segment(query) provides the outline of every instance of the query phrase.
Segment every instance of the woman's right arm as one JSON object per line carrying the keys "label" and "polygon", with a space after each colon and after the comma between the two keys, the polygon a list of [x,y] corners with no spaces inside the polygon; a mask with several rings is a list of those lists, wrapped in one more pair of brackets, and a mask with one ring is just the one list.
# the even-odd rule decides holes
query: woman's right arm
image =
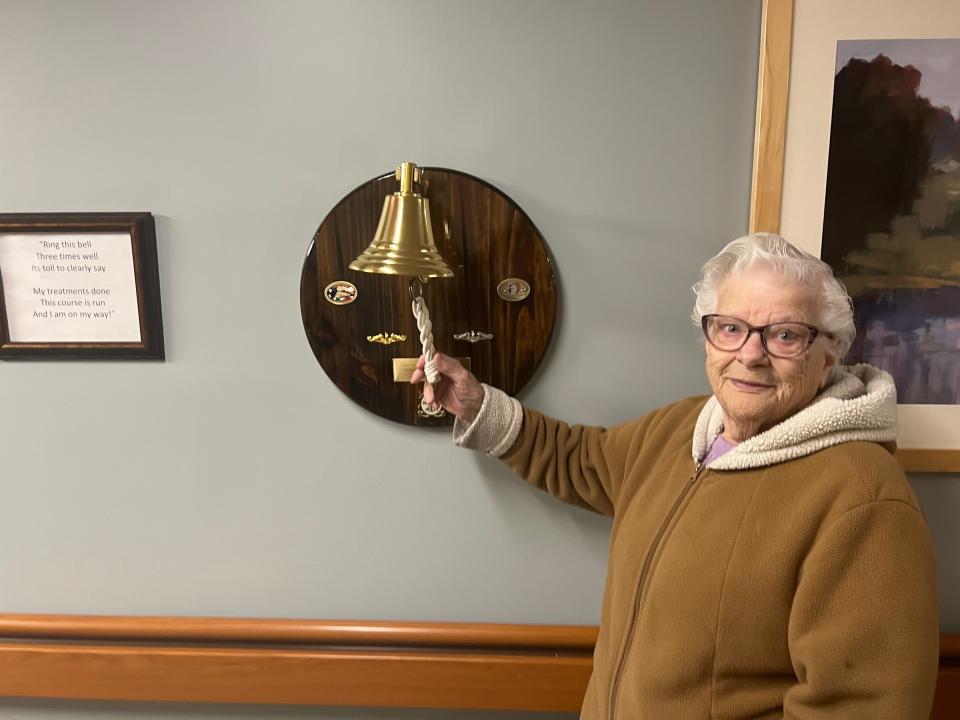
{"label": "woman's right arm", "polygon": [[[438,403],[457,417],[454,428],[454,440],[457,445],[479,450],[501,459],[528,482],[562,501],[608,515],[613,515],[620,487],[623,483],[626,461],[631,446],[641,434],[643,421],[634,421],[611,428],[568,424],[523,407],[517,400],[497,389],[481,383],[461,365],[451,358],[438,354],[433,361],[443,378],[434,386],[425,385],[424,394],[426,402]],[[411,382],[422,380],[423,357]]]}
{"label": "woman's right arm", "polygon": [[625,463],[631,440],[638,435],[636,422],[609,429],[595,426],[573,425],[546,416],[534,410],[524,408],[522,426],[517,439],[501,459],[528,482],[564,502],[586,508],[609,516],[613,515],[625,474]]}

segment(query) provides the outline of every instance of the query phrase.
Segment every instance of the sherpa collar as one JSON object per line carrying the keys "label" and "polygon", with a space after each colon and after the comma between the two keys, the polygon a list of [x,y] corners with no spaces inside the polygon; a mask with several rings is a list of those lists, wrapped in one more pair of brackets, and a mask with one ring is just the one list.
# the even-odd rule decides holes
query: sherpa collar
{"label": "sherpa collar", "polygon": [[[710,464],[712,470],[737,470],[767,466],[804,456],[825,448],[849,441],[891,442],[896,436],[896,390],[892,377],[886,372],[867,364],[836,368],[832,370],[827,384],[810,405],[771,428],[739,444]],[[723,429],[723,411],[715,396],[711,396],[700,413],[694,430],[693,457],[697,462],[705,456],[712,442]]]}

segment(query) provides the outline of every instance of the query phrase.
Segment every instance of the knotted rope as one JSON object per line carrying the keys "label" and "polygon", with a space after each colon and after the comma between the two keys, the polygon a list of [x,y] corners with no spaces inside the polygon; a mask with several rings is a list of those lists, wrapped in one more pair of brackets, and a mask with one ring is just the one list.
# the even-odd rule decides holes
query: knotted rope
{"label": "knotted rope", "polygon": [[[415,317],[420,334],[420,339],[425,359],[425,365],[424,370],[427,382],[434,386],[442,378],[434,363],[435,350],[433,341],[432,326],[428,310],[422,295],[417,295],[412,302],[412,310]],[[444,411],[442,407],[433,408],[428,405],[425,400],[421,400],[421,409],[426,415],[437,417],[443,415]]]}

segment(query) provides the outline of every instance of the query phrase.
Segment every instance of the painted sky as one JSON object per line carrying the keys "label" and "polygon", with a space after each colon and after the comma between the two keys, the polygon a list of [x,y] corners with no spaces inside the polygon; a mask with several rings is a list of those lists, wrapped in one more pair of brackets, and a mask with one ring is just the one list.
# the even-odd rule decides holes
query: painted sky
{"label": "painted sky", "polygon": [[911,65],[923,73],[919,93],[927,98],[936,106],[950,108],[955,118],[960,119],[960,39],[898,39],[894,40],[842,40],[837,42],[837,73],[852,58],[871,60],[881,53],[900,66]]}

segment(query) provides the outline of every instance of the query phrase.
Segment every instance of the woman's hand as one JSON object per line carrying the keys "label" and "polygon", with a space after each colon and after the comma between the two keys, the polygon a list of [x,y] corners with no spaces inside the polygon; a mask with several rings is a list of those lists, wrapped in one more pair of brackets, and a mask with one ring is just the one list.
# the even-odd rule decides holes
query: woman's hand
{"label": "woman's hand", "polygon": [[[468,423],[474,420],[481,407],[484,397],[484,391],[480,382],[464,366],[454,359],[436,352],[434,356],[434,365],[442,377],[436,385],[424,384],[424,401],[433,407],[438,404],[457,417]],[[421,354],[410,382],[415,384],[425,379],[424,367],[426,358]]]}

